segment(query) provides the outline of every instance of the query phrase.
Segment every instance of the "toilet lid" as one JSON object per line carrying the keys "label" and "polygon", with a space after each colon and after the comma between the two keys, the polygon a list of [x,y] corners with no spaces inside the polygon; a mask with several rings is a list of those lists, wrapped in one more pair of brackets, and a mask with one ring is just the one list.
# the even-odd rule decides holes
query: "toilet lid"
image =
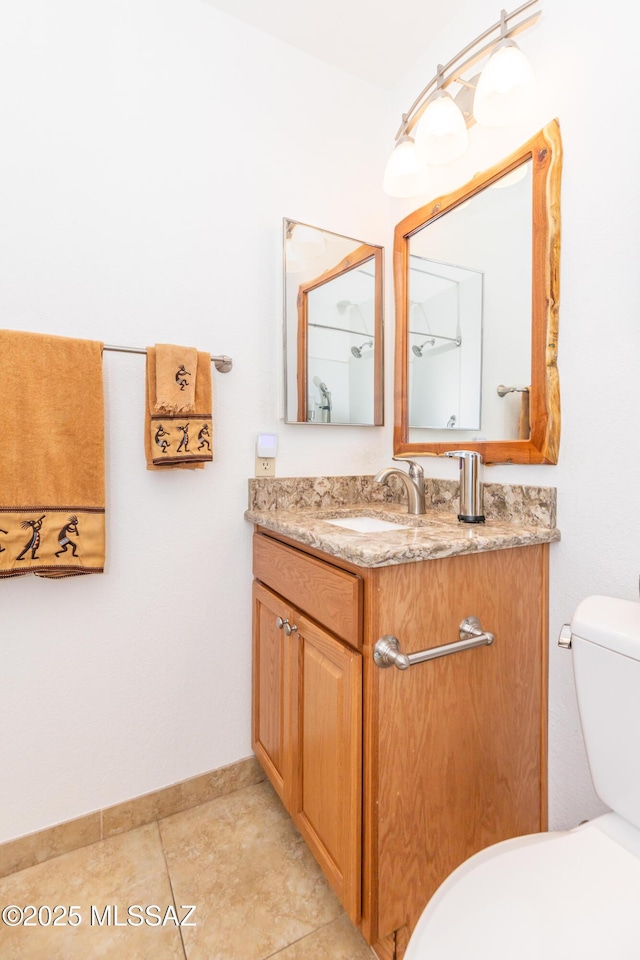
{"label": "toilet lid", "polygon": [[640,856],[631,852],[598,826],[598,820],[570,832],[533,835],[500,843],[472,857],[458,868],[440,887],[420,917],[405,954],[405,960],[548,960],[602,960],[605,956],[621,960],[640,960]]}

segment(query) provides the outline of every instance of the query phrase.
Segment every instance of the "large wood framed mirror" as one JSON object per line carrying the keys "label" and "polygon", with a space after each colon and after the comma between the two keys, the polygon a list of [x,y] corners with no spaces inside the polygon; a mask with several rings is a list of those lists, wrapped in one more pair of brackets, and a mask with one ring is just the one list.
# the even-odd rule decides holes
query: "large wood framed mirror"
{"label": "large wood framed mirror", "polygon": [[399,456],[437,455],[460,448],[479,451],[486,463],[557,463],[560,437],[560,404],[557,362],[560,232],[560,188],[562,153],[559,125],[556,119],[513,154],[456,191],[414,211],[396,226],[394,241],[394,272],[396,311],[395,398],[394,455]]}
{"label": "large wood framed mirror", "polygon": [[284,219],[285,420],[289,423],[301,423],[374,426],[383,424],[383,366],[382,247],[363,242],[291,220]]}

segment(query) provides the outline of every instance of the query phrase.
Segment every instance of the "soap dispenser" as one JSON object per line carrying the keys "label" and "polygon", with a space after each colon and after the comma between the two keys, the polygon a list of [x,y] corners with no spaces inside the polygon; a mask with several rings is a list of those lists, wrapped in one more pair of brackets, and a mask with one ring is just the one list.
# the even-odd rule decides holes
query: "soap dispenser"
{"label": "soap dispenser", "polygon": [[476,451],[459,450],[445,452],[445,456],[459,458],[460,474],[460,496],[458,520],[467,523],[480,523],[485,522],[482,503],[482,482],[480,478],[480,466],[482,462],[482,456]]}

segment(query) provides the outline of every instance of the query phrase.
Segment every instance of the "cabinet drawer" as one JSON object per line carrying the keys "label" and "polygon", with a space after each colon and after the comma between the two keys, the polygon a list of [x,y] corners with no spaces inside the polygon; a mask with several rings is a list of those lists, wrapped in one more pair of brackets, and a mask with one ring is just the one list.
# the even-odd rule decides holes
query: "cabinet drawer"
{"label": "cabinet drawer", "polygon": [[320,560],[314,558],[261,534],[254,534],[254,576],[353,647],[361,649],[361,638],[362,580],[357,576]]}

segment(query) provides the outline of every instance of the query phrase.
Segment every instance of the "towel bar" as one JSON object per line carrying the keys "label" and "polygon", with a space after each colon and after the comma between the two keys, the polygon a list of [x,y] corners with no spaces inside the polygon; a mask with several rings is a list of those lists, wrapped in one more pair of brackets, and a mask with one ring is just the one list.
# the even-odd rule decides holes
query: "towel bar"
{"label": "towel bar", "polygon": [[[215,365],[218,372],[225,373],[229,372],[232,368],[233,364],[232,358],[226,355],[212,355],[211,360]],[[108,351],[119,352],[123,352],[137,354],[146,354],[146,348],[129,347],[125,346],[104,344],[103,349]]]}
{"label": "towel bar", "polygon": [[385,668],[395,666],[401,670],[407,669],[412,665],[480,646],[493,644],[495,638],[493,634],[483,631],[479,620],[475,617],[471,616],[462,621],[459,628],[459,641],[407,655],[402,653],[397,638],[391,635],[386,635],[378,640],[374,648],[374,661],[378,667]]}

